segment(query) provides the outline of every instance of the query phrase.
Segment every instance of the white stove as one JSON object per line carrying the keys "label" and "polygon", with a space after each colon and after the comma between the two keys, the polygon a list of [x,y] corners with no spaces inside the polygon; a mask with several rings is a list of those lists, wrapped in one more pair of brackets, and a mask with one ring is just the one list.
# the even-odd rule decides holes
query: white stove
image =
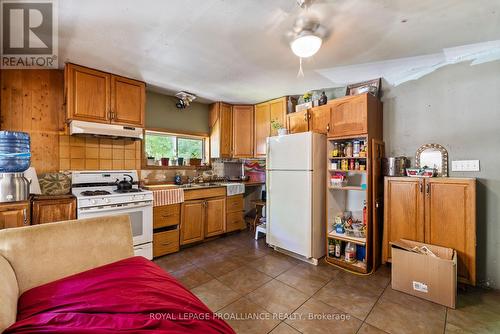
{"label": "white stove", "polygon": [[[136,171],[76,171],[72,173],[72,193],[77,199],[77,218],[89,218],[125,214],[130,216],[135,255],[140,255],[152,260],[153,206],[153,195],[151,191],[140,189],[138,185],[138,176]],[[118,191],[116,183],[129,176],[133,178],[132,188],[126,192]]]}

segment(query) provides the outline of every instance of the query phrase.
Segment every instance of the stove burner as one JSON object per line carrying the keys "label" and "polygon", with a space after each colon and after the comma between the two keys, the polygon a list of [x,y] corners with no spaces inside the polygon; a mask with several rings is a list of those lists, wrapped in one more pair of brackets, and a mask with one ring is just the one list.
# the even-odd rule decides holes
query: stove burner
{"label": "stove burner", "polygon": [[123,190],[114,190],[114,192],[119,193],[130,193],[141,192],[141,190],[137,188],[131,188],[133,189]]}
{"label": "stove burner", "polygon": [[87,190],[89,191],[84,191],[80,194],[84,196],[92,196],[107,195],[112,194],[108,191],[104,190],[97,190],[93,191]]}

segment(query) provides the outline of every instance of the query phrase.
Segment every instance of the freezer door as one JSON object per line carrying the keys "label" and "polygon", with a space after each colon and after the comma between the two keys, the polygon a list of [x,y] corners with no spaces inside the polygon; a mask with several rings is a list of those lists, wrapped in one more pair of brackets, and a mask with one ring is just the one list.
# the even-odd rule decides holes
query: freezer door
{"label": "freezer door", "polygon": [[312,194],[312,171],[268,171],[266,180],[267,184],[267,201],[266,205],[267,223],[267,241],[270,245],[279,247],[284,249],[309,258],[312,256],[312,202],[311,198]]}
{"label": "freezer door", "polygon": [[267,137],[267,161],[266,168],[270,170],[312,170],[312,133],[310,132],[301,133],[281,136]]}

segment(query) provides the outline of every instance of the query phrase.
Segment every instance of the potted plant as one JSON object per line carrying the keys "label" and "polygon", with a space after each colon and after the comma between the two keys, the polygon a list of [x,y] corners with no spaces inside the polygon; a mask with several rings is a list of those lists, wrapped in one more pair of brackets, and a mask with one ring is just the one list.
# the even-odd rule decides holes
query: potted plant
{"label": "potted plant", "polygon": [[201,158],[198,158],[196,153],[194,152],[192,152],[189,162],[190,166],[200,166],[201,164]]}
{"label": "potted plant", "polygon": [[272,120],[271,123],[271,127],[275,130],[277,131],[279,136],[285,135],[287,134],[287,130],[283,125],[283,124],[276,120]]}

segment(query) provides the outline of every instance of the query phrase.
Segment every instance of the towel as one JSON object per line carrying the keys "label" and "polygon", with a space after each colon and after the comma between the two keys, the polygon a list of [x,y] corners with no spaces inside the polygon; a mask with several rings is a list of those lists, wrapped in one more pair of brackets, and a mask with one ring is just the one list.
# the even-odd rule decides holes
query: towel
{"label": "towel", "polygon": [[165,189],[163,190],[153,190],[153,206],[161,206],[173,204],[180,203],[184,202],[184,194],[183,189]]}

